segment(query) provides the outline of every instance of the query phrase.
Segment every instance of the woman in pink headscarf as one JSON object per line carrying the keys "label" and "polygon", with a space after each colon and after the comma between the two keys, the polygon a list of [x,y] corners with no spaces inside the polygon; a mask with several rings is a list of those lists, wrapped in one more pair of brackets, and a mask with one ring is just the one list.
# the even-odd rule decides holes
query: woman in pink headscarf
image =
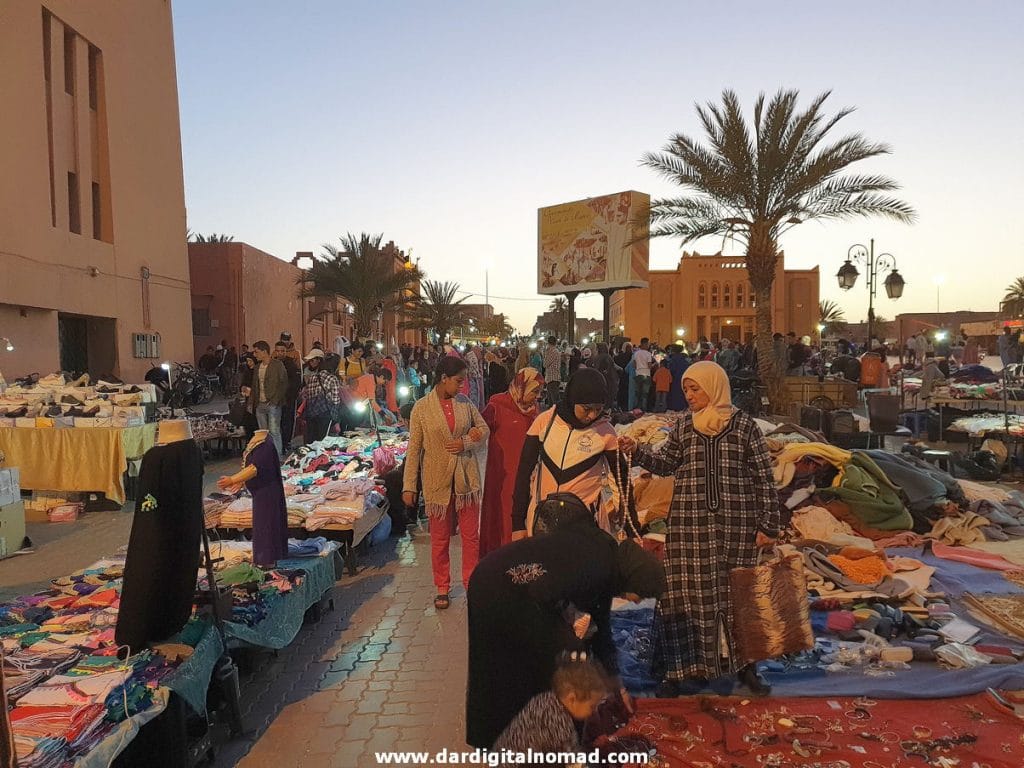
{"label": "woman in pink headscarf", "polygon": [[489,441],[480,526],[480,557],[512,541],[512,494],[521,454],[529,428],[538,414],[537,400],[545,385],[544,379],[536,369],[528,366],[519,371],[507,391],[492,396],[482,414],[491,431]]}

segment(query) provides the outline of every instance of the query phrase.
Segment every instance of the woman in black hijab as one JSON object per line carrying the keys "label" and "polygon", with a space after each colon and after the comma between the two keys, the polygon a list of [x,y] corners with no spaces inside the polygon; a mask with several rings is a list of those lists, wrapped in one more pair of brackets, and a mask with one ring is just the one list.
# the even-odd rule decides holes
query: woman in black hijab
{"label": "woman in black hijab", "polygon": [[[630,540],[619,545],[613,537],[597,528],[588,514],[574,514],[569,506],[541,505],[536,528],[546,533],[511,543],[491,553],[478,563],[468,587],[469,661],[467,692],[467,743],[478,748],[488,748],[532,697],[549,689],[559,655],[565,651],[590,650],[609,675],[609,691],[621,691],[628,707],[629,701],[617,676],[616,652],[610,629],[611,600],[615,595],[634,600],[661,595],[666,584],[662,564]],[[555,506],[549,517],[547,506]]]}
{"label": "woman in black hijab", "polygon": [[531,529],[532,514],[538,502],[555,493],[573,494],[594,513],[600,527],[612,534],[616,532],[617,499],[608,491],[616,485],[617,437],[614,429],[604,417],[608,394],[604,377],[597,370],[581,368],[569,379],[562,402],[539,415],[530,427],[521,455],[513,496],[512,521],[513,541],[524,538]]}

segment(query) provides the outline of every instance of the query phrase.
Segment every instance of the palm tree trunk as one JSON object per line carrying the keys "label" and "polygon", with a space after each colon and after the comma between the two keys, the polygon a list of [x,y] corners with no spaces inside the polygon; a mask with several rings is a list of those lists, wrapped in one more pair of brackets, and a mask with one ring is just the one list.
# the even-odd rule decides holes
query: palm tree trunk
{"label": "palm tree trunk", "polygon": [[766,228],[755,223],[751,229],[747,252],[747,267],[756,302],[756,338],[758,357],[758,373],[762,383],[767,389],[773,413],[785,413],[786,403],[784,383],[785,370],[781,370],[776,362],[774,352],[772,305],[771,294],[776,272],[778,254],[777,243]]}
{"label": "palm tree trunk", "polygon": [[773,413],[783,413],[785,408],[784,383],[785,370],[780,370],[775,359],[772,320],[771,287],[753,285],[757,304],[755,317],[756,337],[756,344],[758,359],[758,374],[762,383],[767,389]]}

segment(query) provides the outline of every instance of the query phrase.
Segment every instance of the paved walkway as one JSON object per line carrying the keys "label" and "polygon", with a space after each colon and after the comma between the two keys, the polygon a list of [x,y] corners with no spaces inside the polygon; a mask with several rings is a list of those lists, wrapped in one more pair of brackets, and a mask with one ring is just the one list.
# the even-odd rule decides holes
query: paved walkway
{"label": "paved walkway", "polygon": [[[412,534],[379,546],[363,559],[356,577],[345,576],[335,588],[335,611],[326,613],[318,624],[305,627],[292,644],[276,657],[265,655],[262,666],[243,685],[246,725],[255,732],[222,748],[214,767],[279,768],[326,766],[352,768],[377,765],[374,751],[435,751],[464,748],[464,696],[466,677],[466,600],[461,586],[454,591],[451,609],[438,612],[433,607],[429,537],[425,528],[412,529]],[[460,571],[458,546],[453,546],[453,574]]]}

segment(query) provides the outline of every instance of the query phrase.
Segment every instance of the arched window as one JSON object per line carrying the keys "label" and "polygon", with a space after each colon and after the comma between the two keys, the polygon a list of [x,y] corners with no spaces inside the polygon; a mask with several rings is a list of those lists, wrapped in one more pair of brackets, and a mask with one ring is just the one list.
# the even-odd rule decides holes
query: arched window
{"label": "arched window", "polygon": [[749,304],[751,308],[756,308],[756,297],[751,285],[749,283],[747,287],[749,298]]}
{"label": "arched window", "polygon": [[720,302],[720,287],[717,282],[712,284],[711,289],[711,308],[715,309],[719,308]]}
{"label": "arched window", "polygon": [[706,289],[707,287],[705,282],[701,282],[698,287],[698,308],[702,309],[706,307],[706,302],[707,298],[706,295],[707,291]]}
{"label": "arched window", "polygon": [[741,309],[745,308],[745,287],[743,283],[739,283],[736,288],[736,308]]}
{"label": "arched window", "polygon": [[728,309],[732,307],[732,288],[730,283],[725,283],[723,289],[723,307]]}

